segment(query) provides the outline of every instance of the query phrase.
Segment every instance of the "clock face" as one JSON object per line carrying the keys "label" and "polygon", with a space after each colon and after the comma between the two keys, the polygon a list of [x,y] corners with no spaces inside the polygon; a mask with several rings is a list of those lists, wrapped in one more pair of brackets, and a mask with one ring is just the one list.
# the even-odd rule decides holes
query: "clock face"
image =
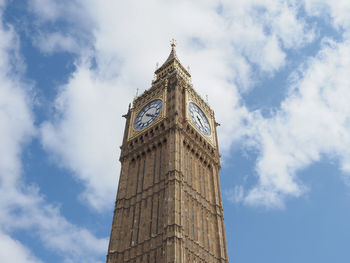
{"label": "clock face", "polygon": [[190,114],[192,120],[196,126],[200,131],[200,132],[206,136],[209,136],[211,133],[211,129],[208,120],[202,110],[195,104],[191,102],[188,105],[188,110]]}
{"label": "clock face", "polygon": [[135,120],[134,123],[134,128],[137,130],[141,130],[147,127],[156,119],[160,112],[162,108],[162,100],[158,99],[149,103],[144,107],[141,110],[137,115]]}

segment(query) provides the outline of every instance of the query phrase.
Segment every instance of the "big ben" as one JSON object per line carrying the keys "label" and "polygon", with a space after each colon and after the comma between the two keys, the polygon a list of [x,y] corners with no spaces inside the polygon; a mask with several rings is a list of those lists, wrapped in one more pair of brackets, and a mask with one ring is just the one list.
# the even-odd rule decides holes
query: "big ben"
{"label": "big ben", "polygon": [[175,45],[173,40],[170,54],[164,64],[155,71],[155,78],[152,82],[152,86],[142,94],[135,98],[125,117],[126,123],[120,157],[121,169],[109,245],[107,259],[107,263],[129,262],[134,263],[147,263],[228,262],[222,203],[219,178],[220,162],[214,112],[207,103],[197,93],[192,86],[189,73],[181,64],[176,54]]}

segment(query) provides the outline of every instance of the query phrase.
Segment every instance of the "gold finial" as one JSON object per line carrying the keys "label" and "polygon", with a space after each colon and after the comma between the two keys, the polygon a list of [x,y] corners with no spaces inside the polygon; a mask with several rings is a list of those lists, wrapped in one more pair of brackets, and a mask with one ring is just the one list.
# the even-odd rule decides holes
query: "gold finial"
{"label": "gold finial", "polygon": [[174,49],[176,45],[176,40],[173,38],[171,41],[171,45],[172,49]]}

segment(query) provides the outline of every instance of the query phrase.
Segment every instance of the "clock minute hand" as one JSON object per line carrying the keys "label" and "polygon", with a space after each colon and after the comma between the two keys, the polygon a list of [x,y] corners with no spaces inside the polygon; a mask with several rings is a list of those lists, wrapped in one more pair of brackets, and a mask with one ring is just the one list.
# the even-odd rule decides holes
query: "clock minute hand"
{"label": "clock minute hand", "polygon": [[154,117],[156,115],[147,113],[145,115],[148,117]]}

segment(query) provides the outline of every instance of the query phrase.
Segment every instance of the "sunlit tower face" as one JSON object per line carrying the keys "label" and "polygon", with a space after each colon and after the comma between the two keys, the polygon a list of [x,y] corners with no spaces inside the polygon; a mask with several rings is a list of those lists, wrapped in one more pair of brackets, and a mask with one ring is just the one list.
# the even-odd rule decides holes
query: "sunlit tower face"
{"label": "sunlit tower face", "polygon": [[149,89],[135,99],[126,116],[126,124],[120,159],[121,163],[121,171],[106,263],[133,262],[174,262],[228,262],[219,178],[220,158],[218,148],[214,113],[207,103],[201,99],[190,83],[190,75],[177,58],[173,41],[171,53],[163,65],[155,71],[156,77]]}

